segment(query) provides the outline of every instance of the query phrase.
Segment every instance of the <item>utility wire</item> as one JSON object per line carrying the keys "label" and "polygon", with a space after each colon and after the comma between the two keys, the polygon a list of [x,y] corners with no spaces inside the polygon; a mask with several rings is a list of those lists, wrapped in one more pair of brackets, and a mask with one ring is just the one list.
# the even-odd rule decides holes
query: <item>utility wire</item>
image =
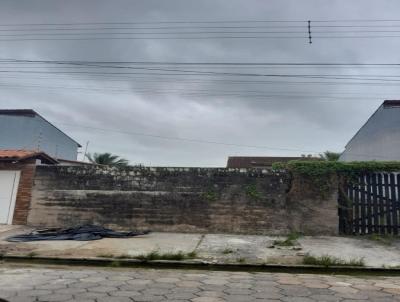
{"label": "utility wire", "polygon": [[255,66],[253,65],[270,66],[281,66],[279,65],[288,66],[400,66],[400,63],[381,63],[383,62],[375,63],[343,62],[339,63],[317,62],[187,62],[165,61],[98,61],[76,60],[29,60],[25,59],[1,58],[0,62],[34,63],[57,64],[127,64],[134,64],[157,65],[223,65],[221,66],[230,65],[237,65],[241,66],[246,65]]}
{"label": "utility wire", "polygon": [[[121,134],[135,136],[140,136],[160,139],[169,140],[189,142],[205,144],[221,145],[226,146],[240,147],[251,148],[264,149],[284,151],[294,151],[299,152],[320,154],[324,152],[324,151],[309,150],[294,148],[272,147],[268,146],[256,145],[251,145],[232,143],[216,141],[208,140],[187,138],[181,137],[175,137],[144,133],[138,132],[124,131],[115,129],[94,127],[74,124],[64,123],[57,123],[69,127],[75,127],[106,132],[120,133]],[[366,154],[361,154],[351,153],[351,155],[360,157],[367,156]],[[385,156],[373,155],[374,157],[381,158],[386,158]]]}

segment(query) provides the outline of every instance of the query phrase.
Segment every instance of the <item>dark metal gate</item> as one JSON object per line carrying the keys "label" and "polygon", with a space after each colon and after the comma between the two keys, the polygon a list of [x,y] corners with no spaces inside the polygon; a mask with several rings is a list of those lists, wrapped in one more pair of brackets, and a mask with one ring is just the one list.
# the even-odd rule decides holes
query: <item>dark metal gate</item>
{"label": "dark metal gate", "polygon": [[339,195],[339,232],[342,234],[353,234],[357,235],[362,234],[392,234],[396,235],[400,233],[400,173],[394,172],[387,173],[385,172],[377,173],[361,173],[358,177],[342,178],[340,182]]}

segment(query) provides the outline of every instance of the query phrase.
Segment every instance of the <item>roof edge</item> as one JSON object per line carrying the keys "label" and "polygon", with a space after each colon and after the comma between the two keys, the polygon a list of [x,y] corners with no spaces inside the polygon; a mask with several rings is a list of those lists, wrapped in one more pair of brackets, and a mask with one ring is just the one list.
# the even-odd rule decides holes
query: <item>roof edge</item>
{"label": "roof edge", "polygon": [[56,126],[33,109],[0,109],[0,115],[8,115],[27,116],[33,117],[37,116],[41,118],[46,122],[55,128],[60,132],[77,144],[78,147],[82,147],[82,145],[70,136]]}

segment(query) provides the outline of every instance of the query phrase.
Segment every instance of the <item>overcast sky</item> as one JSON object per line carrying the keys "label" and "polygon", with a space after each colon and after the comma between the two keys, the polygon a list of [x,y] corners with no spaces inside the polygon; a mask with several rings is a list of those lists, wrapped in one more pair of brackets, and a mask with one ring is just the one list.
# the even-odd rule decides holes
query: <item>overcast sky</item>
{"label": "overcast sky", "polygon": [[[0,108],[32,108],[82,144],[89,142],[89,152],[112,152],[128,159],[134,164],[173,166],[224,166],[229,155],[255,156],[296,156],[307,153],[317,154],[325,150],[342,151],[346,143],[384,100],[400,98],[400,90],[392,80],[383,76],[399,75],[398,67],[366,66],[302,66],[245,66],[139,65],[147,69],[128,69],[138,65],[114,64],[125,68],[111,68],[69,65],[13,63],[0,63]],[[0,0],[0,59],[63,61],[113,61],[179,62],[350,63],[399,63],[400,33],[400,22],[350,22],[312,23],[313,43],[308,44],[306,20],[379,20],[397,19],[400,8],[400,1],[343,0],[339,1],[257,0],[164,0],[120,1]],[[217,32],[236,31],[296,31],[300,33],[265,34],[233,33],[210,34],[218,36],[275,35],[281,38],[223,38],[209,39],[210,33],[196,34],[204,39],[181,39],[190,35],[180,34],[164,35],[168,32],[195,31]],[[232,73],[308,75],[334,75],[343,79],[330,79],[291,77],[237,76]],[[316,33],[322,30],[354,31],[337,35],[391,35],[385,38],[317,38],[337,33]],[[267,20],[288,21],[305,20],[300,23],[237,22],[217,23],[223,21],[263,21]],[[89,37],[113,37],[113,39],[86,39],[88,30],[95,34]],[[127,35],[114,33],[131,33],[138,30],[147,34]],[[214,72],[218,74],[194,74],[186,71]],[[322,24],[340,26],[323,28],[313,27]],[[42,29],[35,32],[42,34],[33,36],[29,29]],[[72,36],[71,29],[86,35]],[[115,39],[121,37],[140,37],[145,39]],[[360,76],[361,80],[349,79],[345,76]],[[377,33],[359,33],[358,30],[369,30]],[[358,27],[340,27],[341,25],[365,25]],[[179,37],[179,39],[160,39],[156,37]],[[205,23],[170,23],[185,21]],[[15,24],[45,24],[19,26]],[[124,24],[108,24],[117,21]],[[302,26],[291,28],[287,25]]]}

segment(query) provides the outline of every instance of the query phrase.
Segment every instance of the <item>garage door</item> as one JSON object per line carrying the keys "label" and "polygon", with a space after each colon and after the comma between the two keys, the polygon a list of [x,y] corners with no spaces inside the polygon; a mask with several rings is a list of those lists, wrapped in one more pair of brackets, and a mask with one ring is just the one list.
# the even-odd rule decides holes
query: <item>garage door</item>
{"label": "garage door", "polygon": [[13,216],[15,205],[16,195],[19,182],[20,171],[0,171],[0,224],[11,224]]}

